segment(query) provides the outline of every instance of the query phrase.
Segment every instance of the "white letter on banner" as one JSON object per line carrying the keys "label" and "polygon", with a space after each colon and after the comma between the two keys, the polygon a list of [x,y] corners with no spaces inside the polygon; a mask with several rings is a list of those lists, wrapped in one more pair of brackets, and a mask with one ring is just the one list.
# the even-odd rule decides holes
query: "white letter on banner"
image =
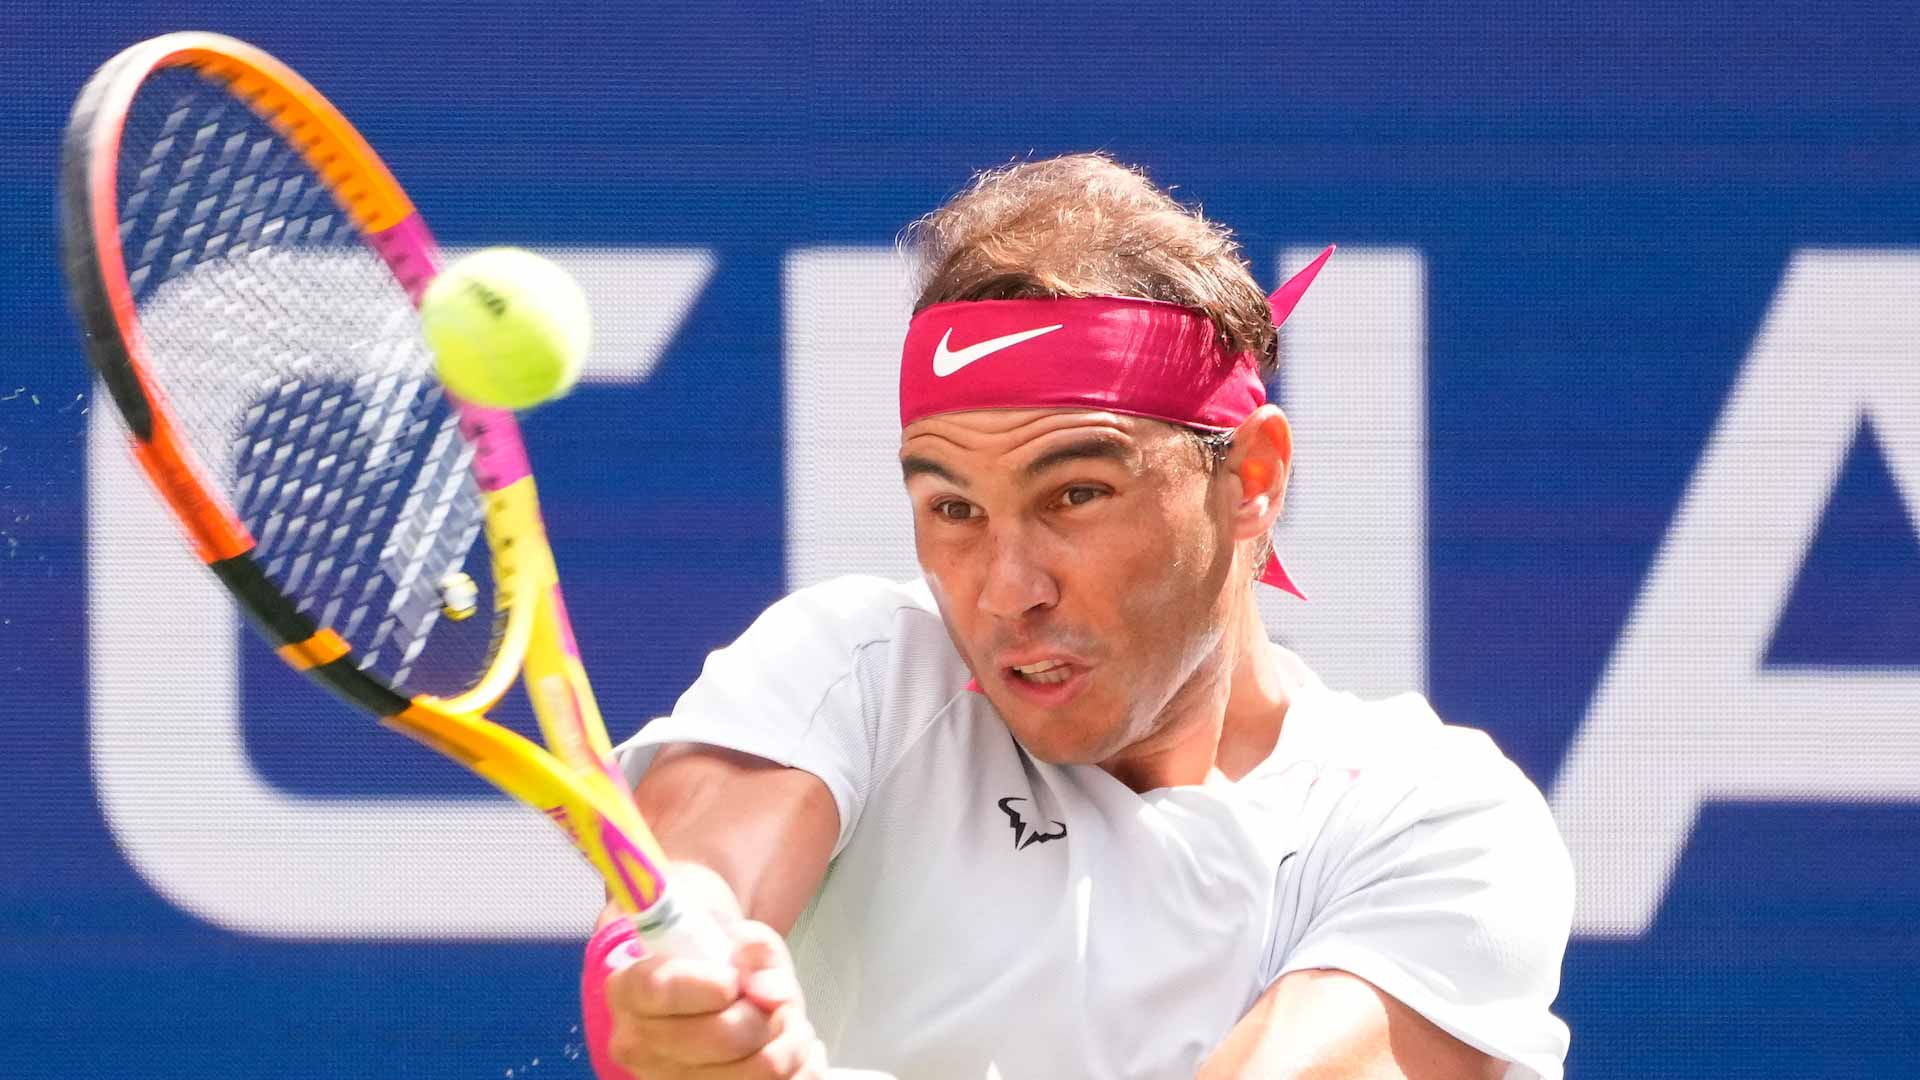
{"label": "white letter on banner", "polygon": [[912,304],[912,265],[893,248],[847,247],[798,250],[786,257],[783,275],[783,313],[785,326],[784,395],[787,484],[787,586],[796,589],[844,574],[861,573],[906,581],[919,576],[910,509],[901,480],[899,463],[898,364]]}
{"label": "white letter on banner", "polygon": [[[1283,329],[1278,397],[1295,431],[1295,467],[1275,541],[1278,554],[1311,603],[1263,587],[1256,590],[1267,627],[1276,638],[1301,652],[1330,686],[1370,696],[1426,690],[1427,620],[1427,348],[1424,256],[1417,249],[1342,247],[1326,266]],[[1278,272],[1282,279],[1320,254],[1318,247],[1287,249]]]}
{"label": "white letter on banner", "polygon": [[1902,251],[1803,251],[1795,254],[1658,554],[1554,789],[1551,806],[1570,846],[1579,887],[1574,930],[1588,937],[1635,937],[1650,928],[1702,804],[1711,800],[1824,801],[1920,801],[1920,672],[1762,666],[1765,652],[1862,420],[1872,424],[1910,519],[1920,522],[1920,254]]}
{"label": "white letter on banner", "polygon": [[[1261,599],[1270,627],[1342,686],[1373,693],[1425,688],[1425,332],[1424,257],[1410,248],[1342,248],[1286,328],[1285,403],[1299,430],[1299,469],[1278,543],[1314,603],[1302,605],[1275,594]],[[911,517],[898,469],[897,365],[911,307],[912,268],[890,247],[804,249],[788,256],[784,271],[785,393],[788,493],[787,582],[794,589],[849,572],[903,579],[918,576]],[[1286,265],[1297,267],[1319,252],[1288,251]]]}
{"label": "white letter on banner", "polygon": [[[189,552],[174,522],[132,463],[117,412],[93,408],[88,441],[88,579],[90,747],[93,779],[106,822],[129,863],[163,897],[192,915],[236,932],[301,939],[570,939],[584,936],[602,894],[594,876],[554,828],[533,811],[502,799],[318,798],[278,790],[259,774],[245,752],[236,649],[264,646],[238,640],[236,612],[224,591]],[[602,329],[586,377],[602,382],[638,381],[653,369],[673,331],[713,269],[709,253],[565,248],[545,252],[583,279]],[[342,722],[372,722],[341,705]]]}

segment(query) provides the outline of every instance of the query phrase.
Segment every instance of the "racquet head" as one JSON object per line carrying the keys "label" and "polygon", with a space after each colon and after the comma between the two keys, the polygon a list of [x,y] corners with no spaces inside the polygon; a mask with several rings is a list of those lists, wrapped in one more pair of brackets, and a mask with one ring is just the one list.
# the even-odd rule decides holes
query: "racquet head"
{"label": "racquet head", "polygon": [[[455,695],[478,684],[503,636],[475,610],[498,612],[486,557],[474,557],[484,514],[456,413],[435,378],[406,287],[365,239],[418,220],[403,192],[352,129],[330,121],[322,98],[271,59],[209,35],[178,35],[131,48],[102,69],[79,98],[67,132],[62,193],[63,237],[71,295],[87,331],[88,353],[133,434],[136,456],[188,530],[195,547],[276,645],[302,651],[331,688],[390,713],[392,703],[374,691]],[[432,272],[429,246],[417,256],[421,276]]]}
{"label": "racquet head", "polygon": [[[623,787],[568,627],[515,419],[453,400],[439,386],[414,308],[438,261],[433,239],[400,186],[354,128],[302,77],[260,50],[221,35],[181,32],[134,45],[103,66],[77,99],[63,143],[61,202],[63,254],[71,299],[84,329],[88,354],[128,427],[135,456],[197,551],[287,663],[538,808],[567,830],[629,911],[651,911],[664,893],[663,859]],[[483,717],[525,665],[553,755]]]}

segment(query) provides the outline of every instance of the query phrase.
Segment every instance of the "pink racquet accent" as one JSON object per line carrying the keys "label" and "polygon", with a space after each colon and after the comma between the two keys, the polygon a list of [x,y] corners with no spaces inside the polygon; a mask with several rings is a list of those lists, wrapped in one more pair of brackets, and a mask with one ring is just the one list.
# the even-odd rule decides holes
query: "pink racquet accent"
{"label": "pink racquet accent", "polygon": [[[475,477],[483,491],[496,491],[530,475],[531,469],[517,423],[511,412],[459,402],[460,428],[476,452]],[[416,211],[387,229],[365,235],[369,246],[379,255],[416,307],[428,285],[438,273],[440,261],[437,244],[421,216]]]}
{"label": "pink racquet accent", "polygon": [[457,402],[461,432],[473,447],[475,454],[473,469],[476,482],[483,492],[497,491],[531,475],[531,467],[515,418],[510,411]]}
{"label": "pink racquet accent", "polygon": [[366,235],[367,242],[384,261],[417,308],[422,294],[437,273],[439,262],[437,246],[422,217],[416,211],[385,230]]}

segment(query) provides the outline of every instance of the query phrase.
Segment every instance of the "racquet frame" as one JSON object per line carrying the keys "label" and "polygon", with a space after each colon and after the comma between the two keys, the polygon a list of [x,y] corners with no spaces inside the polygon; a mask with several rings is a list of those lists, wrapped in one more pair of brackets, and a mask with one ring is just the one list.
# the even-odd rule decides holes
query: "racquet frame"
{"label": "racquet frame", "polygon": [[[671,951],[726,949],[725,938],[704,911],[676,907],[667,889],[665,857],[639,813],[616,762],[571,629],[519,428],[512,413],[454,402],[462,433],[474,449],[472,472],[481,492],[495,584],[496,640],[487,668],[471,688],[452,697],[401,694],[362,669],[350,645],[334,630],[318,625],[277,588],[254,556],[255,540],[179,433],[164,394],[152,377],[120,244],[116,176],[123,121],[143,82],[162,69],[187,68],[224,87],[299,152],[415,304],[440,267],[436,244],[404,190],[354,127],[300,75],[262,50],[219,34],[182,31],[130,46],[98,71],[76,100],[63,147],[61,203],[63,253],[70,294],[85,332],[87,354],[127,422],[134,456],[194,547],[285,662],[398,731],[448,756],[554,821],[602,876],[614,903],[630,914],[648,944]],[[485,718],[521,675],[548,749]]]}

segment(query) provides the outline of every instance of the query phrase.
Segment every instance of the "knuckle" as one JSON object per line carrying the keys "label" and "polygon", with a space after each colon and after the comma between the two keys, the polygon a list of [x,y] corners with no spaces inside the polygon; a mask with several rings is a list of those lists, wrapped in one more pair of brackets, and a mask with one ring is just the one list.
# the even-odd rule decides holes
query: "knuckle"
{"label": "knuckle", "polygon": [[803,1043],[812,1039],[813,1032],[804,1012],[797,1003],[789,1003],[776,1010],[770,1019],[771,1035],[770,1040],[789,1040]]}
{"label": "knuckle", "polygon": [[752,1067],[750,1075],[756,1078],[790,1078],[811,1075],[816,1071],[812,1066],[815,1061],[824,1061],[824,1050],[819,1045],[810,1025],[797,1009],[787,1007],[778,1010],[772,1019],[773,1036],[750,1060]]}
{"label": "knuckle", "polygon": [[783,1055],[778,1054],[769,1048],[760,1052],[743,1062],[744,1068],[742,1074],[743,1080],[784,1080],[795,1075],[794,1069],[788,1068]]}
{"label": "knuckle", "polygon": [[770,928],[758,923],[741,923],[735,933],[735,962],[758,966],[778,961],[784,954],[784,942]]}
{"label": "knuckle", "polygon": [[771,1019],[752,1003],[743,1001],[737,1003],[718,1016],[714,1041],[731,1058],[742,1058],[763,1050],[779,1033]]}

